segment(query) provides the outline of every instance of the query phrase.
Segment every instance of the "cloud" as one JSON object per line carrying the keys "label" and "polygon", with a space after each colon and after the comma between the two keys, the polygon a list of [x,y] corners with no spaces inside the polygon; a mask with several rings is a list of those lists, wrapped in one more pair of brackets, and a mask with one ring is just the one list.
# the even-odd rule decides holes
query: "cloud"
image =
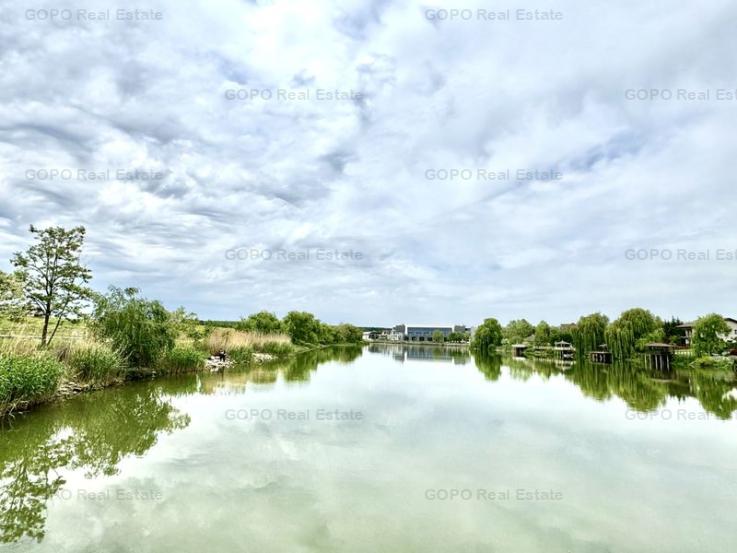
{"label": "cloud", "polygon": [[[470,19],[431,19],[441,5],[409,1],[223,2],[219,4],[157,0],[140,9],[161,12],[161,20],[116,21],[116,8],[100,2],[8,4],[0,16],[0,122],[0,259],[7,259],[23,242],[28,224],[84,225],[89,229],[86,259],[95,272],[95,287],[139,286],[171,307],[183,304],[207,318],[235,318],[256,310],[309,309],[325,320],[375,324],[428,320],[473,324],[489,316],[567,321],[597,309],[614,315],[633,304],[689,319],[708,311],[729,312],[728,294],[737,274],[737,261],[627,260],[627,250],[735,250],[733,148],[737,101],[716,98],[717,90],[736,91],[736,39],[729,26],[737,7],[725,0],[697,6],[627,1],[616,5],[532,2],[526,9],[559,10],[560,21],[514,21],[498,21],[479,19],[482,2],[465,2]],[[312,252],[309,260],[228,259],[227,251]],[[317,251],[361,252],[360,258],[315,259]],[[111,21],[82,20],[79,10],[108,10]],[[534,170],[561,172],[558,179],[516,178]],[[42,10],[67,6],[71,13],[44,21]],[[712,93],[708,100],[678,98],[678,91]],[[511,174],[509,179],[480,178],[479,171]],[[428,174],[456,170],[455,178],[428,178]],[[139,173],[133,179],[117,179],[117,170]],[[637,99],[652,89],[665,93],[654,99]],[[80,180],[79,171],[104,177]]]}

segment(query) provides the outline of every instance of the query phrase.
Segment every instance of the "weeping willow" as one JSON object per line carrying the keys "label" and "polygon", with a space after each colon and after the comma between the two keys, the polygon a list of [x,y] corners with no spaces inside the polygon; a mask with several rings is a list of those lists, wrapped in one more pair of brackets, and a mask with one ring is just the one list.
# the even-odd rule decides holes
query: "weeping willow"
{"label": "weeping willow", "polygon": [[606,316],[599,313],[596,313],[580,318],[573,333],[574,344],[579,355],[585,354],[589,352],[597,350],[600,344],[604,342],[608,319]]}
{"label": "weeping willow", "polygon": [[634,308],[623,312],[605,331],[605,341],[608,348],[616,359],[627,359],[632,357],[638,349],[638,341],[643,341],[662,339],[662,322],[649,311],[641,308]]}
{"label": "weeping willow", "polygon": [[635,353],[636,338],[634,332],[630,324],[620,324],[617,320],[607,328],[605,335],[605,342],[609,350],[616,359],[626,359],[631,357]]}

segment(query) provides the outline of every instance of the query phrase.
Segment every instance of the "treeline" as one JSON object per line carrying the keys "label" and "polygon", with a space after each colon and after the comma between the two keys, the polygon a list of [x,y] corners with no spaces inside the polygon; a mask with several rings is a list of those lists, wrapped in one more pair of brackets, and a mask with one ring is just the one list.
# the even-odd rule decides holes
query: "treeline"
{"label": "treeline", "polygon": [[[643,308],[632,308],[621,313],[619,317],[611,322],[606,315],[598,312],[583,316],[575,323],[552,326],[543,320],[534,326],[525,319],[511,321],[504,327],[494,318],[487,319],[477,329],[472,345],[474,349],[485,351],[518,343],[532,346],[547,347],[561,341],[571,343],[580,355],[606,348],[616,359],[627,359],[638,353],[645,351],[648,343],[662,343],[677,346],[684,346],[685,332],[681,320],[674,318],[666,321]],[[736,343],[727,340],[730,329],[722,316],[711,313],[700,318],[694,323],[691,346],[697,356],[709,356],[720,353],[727,349],[737,347]]]}
{"label": "treeline", "polygon": [[286,333],[296,345],[305,345],[357,344],[362,342],[362,329],[353,325],[345,323],[334,325],[330,325],[319,320],[312,314],[307,312],[291,311],[281,320],[274,314],[266,311],[262,311],[251,315],[235,324],[234,328],[238,330],[257,332],[267,334]]}

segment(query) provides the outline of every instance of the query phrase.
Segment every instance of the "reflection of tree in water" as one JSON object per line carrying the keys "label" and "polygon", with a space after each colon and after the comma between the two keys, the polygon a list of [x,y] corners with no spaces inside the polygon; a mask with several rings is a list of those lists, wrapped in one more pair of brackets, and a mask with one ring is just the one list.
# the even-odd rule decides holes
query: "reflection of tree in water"
{"label": "reflection of tree in water", "polygon": [[[691,370],[671,375],[672,379],[664,382],[661,374],[655,373],[638,364],[624,364],[598,365],[578,360],[569,371],[560,371],[552,361],[504,358],[503,364],[509,367],[511,377],[526,381],[532,373],[548,377],[555,374],[561,374],[579,387],[586,396],[603,401],[615,396],[624,400],[631,409],[644,412],[651,411],[663,406],[669,397],[683,398],[696,397],[705,410],[723,419],[729,419],[737,409],[737,398],[729,392],[737,387],[735,375],[730,371],[708,370]],[[475,360],[480,371],[490,380],[498,379],[501,368],[501,359],[498,366],[491,358],[476,356]]]}
{"label": "reflection of tree in water", "polygon": [[712,370],[694,370],[689,373],[691,389],[706,411],[713,414],[722,420],[730,419],[737,408],[737,399],[732,392],[736,386],[734,374],[730,371]]}
{"label": "reflection of tree in water", "polygon": [[46,503],[62,489],[66,481],[60,471],[80,468],[85,469],[87,478],[116,474],[121,460],[130,455],[142,455],[154,445],[160,432],[169,432],[186,427],[190,421],[189,416],[180,413],[169,403],[161,400],[155,389],[135,387],[135,390],[123,388],[77,398],[60,407],[42,410],[21,419],[4,431],[3,447],[0,453],[0,542],[14,542],[25,536],[41,541],[45,533]]}
{"label": "reflection of tree in water", "polygon": [[495,381],[499,379],[501,375],[502,360],[501,356],[488,355],[479,353],[477,353],[474,357],[475,362],[478,369],[489,381]]}
{"label": "reflection of tree in water", "polygon": [[292,382],[300,382],[309,381],[311,373],[316,370],[319,365],[325,363],[332,361],[337,361],[341,363],[347,364],[351,363],[361,356],[363,349],[359,346],[339,346],[335,347],[321,348],[296,355],[290,358],[289,363],[282,368],[285,380]]}

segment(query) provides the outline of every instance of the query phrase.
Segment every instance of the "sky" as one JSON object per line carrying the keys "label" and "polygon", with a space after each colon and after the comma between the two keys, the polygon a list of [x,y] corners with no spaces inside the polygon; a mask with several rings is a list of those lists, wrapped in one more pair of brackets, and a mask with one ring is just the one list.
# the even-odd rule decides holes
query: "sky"
{"label": "sky", "polygon": [[401,323],[477,324],[487,317],[564,323],[598,310],[612,317],[635,305],[687,321],[710,311],[737,317],[737,242],[735,168],[737,116],[737,4],[730,0],[700,2],[642,1],[458,2],[366,0],[323,1],[155,0],[138,3],[0,0],[0,269],[9,271],[11,254],[30,245],[28,226],[86,226],[84,261],[93,270],[95,290],[133,286],[172,309],[182,305],[205,319],[236,319],[264,308],[280,315],[306,309],[325,321],[385,326]]}

